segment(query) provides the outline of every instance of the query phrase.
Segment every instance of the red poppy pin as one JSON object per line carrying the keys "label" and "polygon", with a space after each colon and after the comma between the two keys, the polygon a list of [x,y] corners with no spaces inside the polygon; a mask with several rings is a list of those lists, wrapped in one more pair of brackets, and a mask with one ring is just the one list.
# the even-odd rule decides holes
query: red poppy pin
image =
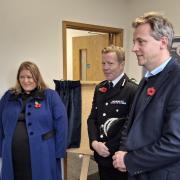
{"label": "red poppy pin", "polygon": [[149,87],[147,90],[147,94],[148,96],[152,96],[156,93],[156,89],[153,87]]}
{"label": "red poppy pin", "polygon": [[102,87],[98,89],[100,90],[99,91],[103,93],[106,93],[108,89],[106,87]]}
{"label": "red poppy pin", "polygon": [[37,101],[35,101],[34,107],[37,108],[41,108],[41,104]]}

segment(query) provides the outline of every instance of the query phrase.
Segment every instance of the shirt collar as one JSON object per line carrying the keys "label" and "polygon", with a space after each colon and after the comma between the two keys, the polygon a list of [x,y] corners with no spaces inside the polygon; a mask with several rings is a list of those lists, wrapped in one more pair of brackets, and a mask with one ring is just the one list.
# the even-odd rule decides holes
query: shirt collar
{"label": "shirt collar", "polygon": [[147,71],[145,75],[146,78],[148,78],[157,74],[161,72],[162,70],[163,72],[163,70],[166,66],[170,60],[171,58],[170,56],[166,61],[159,66],[153,70],[151,71]]}
{"label": "shirt collar", "polygon": [[118,83],[120,79],[124,76],[124,72],[117,77],[117,78],[112,81],[113,85],[113,87]]}

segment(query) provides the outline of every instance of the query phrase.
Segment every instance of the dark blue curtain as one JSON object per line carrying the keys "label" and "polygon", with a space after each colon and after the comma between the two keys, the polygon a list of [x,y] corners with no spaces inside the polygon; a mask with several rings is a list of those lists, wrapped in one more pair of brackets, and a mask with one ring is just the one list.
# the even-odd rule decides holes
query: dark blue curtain
{"label": "dark blue curtain", "polygon": [[57,91],[66,107],[68,116],[68,148],[77,148],[80,146],[81,132],[81,86],[80,81],[75,81],[63,80],[65,81],[59,80],[54,80],[55,86],[55,90]]}

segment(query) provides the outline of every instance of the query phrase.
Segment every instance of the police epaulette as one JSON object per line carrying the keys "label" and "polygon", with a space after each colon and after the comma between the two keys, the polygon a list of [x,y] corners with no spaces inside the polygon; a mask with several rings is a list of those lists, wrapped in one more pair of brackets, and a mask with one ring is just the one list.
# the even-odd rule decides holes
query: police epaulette
{"label": "police epaulette", "polygon": [[137,79],[131,78],[129,79],[128,80],[128,81],[134,83],[136,85],[139,83],[135,80]]}

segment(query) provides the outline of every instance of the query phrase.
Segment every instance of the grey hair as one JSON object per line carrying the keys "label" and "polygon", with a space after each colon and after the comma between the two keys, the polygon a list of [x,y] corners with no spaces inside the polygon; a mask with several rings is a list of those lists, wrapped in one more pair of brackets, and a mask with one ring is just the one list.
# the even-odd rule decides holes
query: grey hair
{"label": "grey hair", "polygon": [[163,37],[167,37],[168,41],[168,45],[167,47],[169,51],[171,48],[174,36],[174,32],[172,23],[166,18],[161,14],[157,12],[149,12],[147,13],[146,13],[142,16],[138,17],[133,21],[132,26],[133,28],[137,28],[140,25],[149,23],[148,24],[150,25],[151,29],[152,30],[151,35],[154,39],[159,40]]}

